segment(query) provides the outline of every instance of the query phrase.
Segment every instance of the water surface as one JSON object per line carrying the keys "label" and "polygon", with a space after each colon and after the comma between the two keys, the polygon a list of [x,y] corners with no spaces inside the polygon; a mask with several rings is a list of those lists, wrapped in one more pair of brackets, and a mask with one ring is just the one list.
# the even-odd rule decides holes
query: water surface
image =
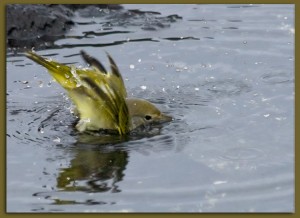
{"label": "water surface", "polygon": [[124,78],[129,95],[146,99],[154,103],[163,111],[174,116],[174,121],[142,137],[133,137],[123,141],[115,137],[93,137],[77,133],[73,127],[75,119],[70,112],[71,103],[64,91],[49,75],[44,68],[25,58],[21,53],[7,52],[7,212],[294,212],[294,5],[180,5],[124,5],[125,11],[134,9],[148,13],[120,13],[95,10],[92,17],[84,10],[78,11],[75,18],[76,26],[68,33],[66,38],[55,41],[55,47],[36,52],[63,63],[85,66],[78,52],[83,49],[107,65],[105,51],[109,52],[117,63]]}

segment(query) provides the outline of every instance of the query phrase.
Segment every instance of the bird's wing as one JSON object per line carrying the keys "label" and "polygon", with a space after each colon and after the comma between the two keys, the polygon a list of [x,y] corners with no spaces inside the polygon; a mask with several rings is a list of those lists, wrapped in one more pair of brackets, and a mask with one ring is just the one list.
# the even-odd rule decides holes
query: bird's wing
{"label": "bird's wing", "polygon": [[111,68],[111,72],[107,72],[106,70],[100,62],[83,51],[81,51],[82,58],[92,67],[88,69],[79,69],[71,66],[71,67],[42,57],[33,52],[27,52],[27,57],[48,69],[49,72],[60,85],[67,90],[69,95],[75,104],[79,112],[80,116],[79,126],[76,127],[81,131],[88,130],[106,129],[108,128],[118,130],[120,135],[126,134],[129,130],[129,113],[125,99],[127,95],[125,86],[121,75],[115,63],[108,53],[107,53]]}

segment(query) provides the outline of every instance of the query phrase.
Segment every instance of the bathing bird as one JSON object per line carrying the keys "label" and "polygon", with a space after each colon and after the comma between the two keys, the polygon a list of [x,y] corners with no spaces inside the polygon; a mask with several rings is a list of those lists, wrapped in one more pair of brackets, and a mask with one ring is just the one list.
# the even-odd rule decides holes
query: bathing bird
{"label": "bathing bird", "polygon": [[26,56],[30,59],[46,68],[51,76],[64,88],[75,106],[79,119],[75,127],[79,132],[98,131],[104,130],[114,134],[125,135],[138,127],[150,125],[154,123],[162,123],[171,121],[172,117],[162,112],[153,104],[146,100],[137,98],[128,98],[123,79],[115,62],[110,55],[106,52],[110,65],[110,71],[107,71],[103,64],[94,57],[81,50],[80,54],[83,59],[89,66],[88,68],[80,68],[73,66],[69,66],[43,57],[34,52],[30,51],[26,52]]}

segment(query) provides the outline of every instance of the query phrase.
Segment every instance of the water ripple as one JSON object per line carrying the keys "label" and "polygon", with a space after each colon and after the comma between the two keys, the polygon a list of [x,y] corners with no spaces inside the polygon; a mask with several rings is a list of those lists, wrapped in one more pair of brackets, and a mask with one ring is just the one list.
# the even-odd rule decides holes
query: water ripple
{"label": "water ripple", "polygon": [[207,83],[203,85],[206,89],[210,95],[217,97],[228,97],[243,94],[241,93],[249,92],[251,91],[251,87],[250,84],[244,83],[246,82],[231,79],[228,79],[224,80],[208,82]]}
{"label": "water ripple", "polygon": [[292,74],[287,72],[274,72],[272,73],[265,73],[265,74],[261,76],[261,80],[265,83],[269,84],[273,84],[290,83],[294,83],[294,78]]}
{"label": "water ripple", "polygon": [[247,147],[249,148],[241,147],[235,147],[237,148],[232,148],[226,151],[221,157],[227,160],[250,160],[256,159],[264,155],[263,151],[259,149],[255,148]]}

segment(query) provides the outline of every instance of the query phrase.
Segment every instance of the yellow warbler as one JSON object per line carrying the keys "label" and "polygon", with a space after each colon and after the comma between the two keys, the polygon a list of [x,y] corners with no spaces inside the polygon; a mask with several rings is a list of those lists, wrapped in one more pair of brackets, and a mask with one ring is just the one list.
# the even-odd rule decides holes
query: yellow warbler
{"label": "yellow warbler", "polygon": [[155,106],[151,103],[145,100],[136,98],[127,98],[127,94],[123,79],[116,64],[110,55],[107,53],[110,64],[111,72],[107,71],[103,65],[95,58],[89,55],[83,51],[79,52],[83,58],[90,66],[90,68],[84,68],[80,69],[73,66],[68,66],[42,57],[33,52],[27,52],[26,56],[35,62],[45,67],[51,75],[67,92],[69,96],[74,103],[79,114],[79,120],[75,127],[79,132],[90,131],[107,130],[110,132],[115,132],[121,135],[125,135],[136,128],[142,125],[147,125],[153,123],[159,123],[171,121],[172,117],[163,113]]}

